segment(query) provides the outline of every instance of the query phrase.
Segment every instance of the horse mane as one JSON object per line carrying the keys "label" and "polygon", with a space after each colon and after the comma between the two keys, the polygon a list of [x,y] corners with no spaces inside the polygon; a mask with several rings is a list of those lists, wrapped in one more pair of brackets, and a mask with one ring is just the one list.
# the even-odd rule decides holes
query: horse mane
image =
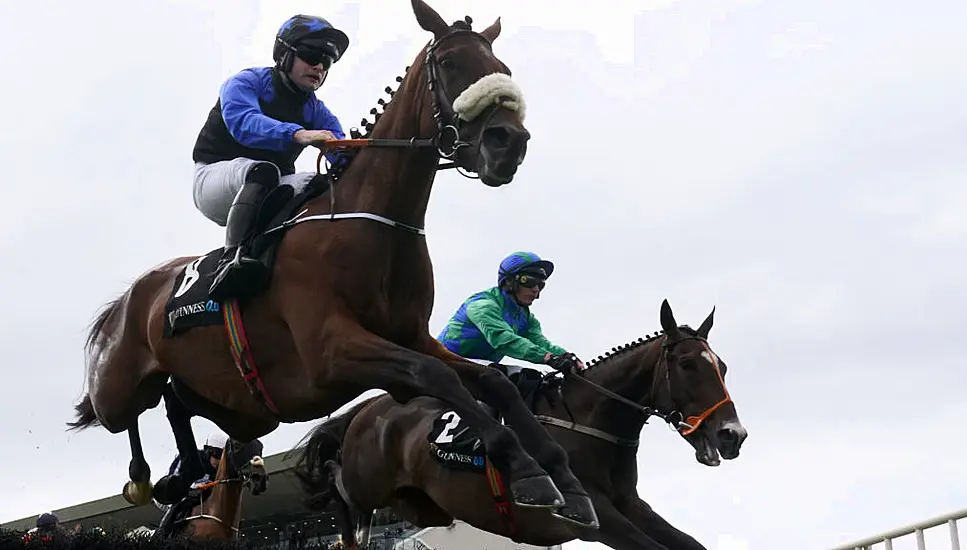
{"label": "horse mane", "polygon": [[[360,124],[365,130],[365,132],[361,132],[358,126],[352,126],[349,130],[349,139],[366,139],[370,138],[376,123],[385,111],[398,89],[394,90],[391,86],[386,86],[383,92],[389,95],[390,99],[386,100],[380,97],[377,101],[378,107],[371,108],[370,113],[373,117],[373,122],[370,122],[366,116],[361,119]],[[338,180],[345,171],[352,163],[360,149],[350,149],[345,152],[348,161],[340,164],[338,168],[330,168],[327,172],[334,181]],[[403,76],[397,76],[394,81],[399,85],[403,80]],[[409,71],[410,66],[406,66],[404,70],[404,74]]]}
{"label": "horse mane", "polygon": [[[587,363],[586,373],[604,364],[609,363],[618,356],[622,356],[630,351],[651,343],[665,335],[663,330],[662,330],[642,338],[615,347]],[[691,336],[698,336],[698,332],[687,325],[682,325],[677,328],[683,332]]]}
{"label": "horse mane", "polygon": [[[396,89],[391,86],[386,86],[383,90],[385,94],[389,95],[389,100],[386,100],[381,97],[376,102],[378,106],[371,109],[369,113],[373,118],[373,122],[369,122],[368,117],[363,117],[360,122],[360,126],[366,131],[361,132],[358,126],[351,127],[349,131],[349,137],[352,139],[366,139],[370,138],[375,125],[387,109],[404,78],[401,74],[395,77]],[[466,15],[463,20],[456,21],[449,27],[453,30],[472,31],[472,18]],[[338,169],[332,171],[331,175],[333,180],[337,180],[350,165],[358,150],[351,150],[350,157],[348,162],[342,163]],[[411,66],[407,65],[404,69],[404,75],[410,70]]]}

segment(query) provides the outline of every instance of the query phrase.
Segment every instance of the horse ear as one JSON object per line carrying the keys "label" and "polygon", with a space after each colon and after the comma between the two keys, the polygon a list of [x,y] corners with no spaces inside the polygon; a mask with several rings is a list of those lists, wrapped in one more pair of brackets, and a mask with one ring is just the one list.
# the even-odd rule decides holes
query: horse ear
{"label": "horse ear", "polygon": [[681,334],[668,301],[665,299],[662,303],[660,313],[660,319],[661,325],[667,337],[673,341],[681,338]]}
{"label": "horse ear", "polygon": [[493,43],[499,35],[501,31],[501,22],[499,16],[492,25],[491,25],[479,33],[486,38],[489,42]]}
{"label": "horse ear", "polygon": [[418,22],[423,29],[434,34],[435,38],[438,39],[445,35],[449,32],[449,27],[436,11],[422,0],[411,0],[413,10]]}
{"label": "horse ear", "polygon": [[697,330],[697,331],[702,337],[707,339],[711,328],[712,328],[715,309],[714,305],[712,309],[706,320],[705,319]]}

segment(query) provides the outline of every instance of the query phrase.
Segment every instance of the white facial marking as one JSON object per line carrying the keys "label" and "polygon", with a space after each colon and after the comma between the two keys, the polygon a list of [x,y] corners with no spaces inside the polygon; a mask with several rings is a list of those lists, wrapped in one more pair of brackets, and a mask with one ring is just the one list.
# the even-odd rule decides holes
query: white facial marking
{"label": "white facial marking", "polygon": [[463,91],[456,99],[453,104],[453,109],[462,120],[469,122],[473,120],[485,110],[493,104],[501,104],[506,108],[518,112],[523,122],[525,114],[525,103],[520,88],[508,75],[501,73],[493,73],[483,77]]}
{"label": "white facial marking", "polygon": [[713,365],[718,367],[718,358],[715,353],[709,350],[701,352],[701,356],[711,363]]}

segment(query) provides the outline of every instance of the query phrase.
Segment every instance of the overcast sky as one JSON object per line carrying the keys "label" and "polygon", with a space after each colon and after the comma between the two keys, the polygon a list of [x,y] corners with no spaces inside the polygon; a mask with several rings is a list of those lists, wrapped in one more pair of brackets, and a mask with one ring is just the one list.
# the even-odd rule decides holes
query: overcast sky
{"label": "overcast sky", "polygon": [[[511,250],[535,250],[558,266],[535,309],[548,337],[587,358],[659,328],[659,304],[668,297],[679,321],[696,326],[717,306],[710,344],[730,365],[728,384],[749,434],[740,458],[714,469],[697,464],[687,443],[657,423],[644,430],[639,493],[670,521],[714,550],[819,550],[965,506],[963,421],[967,413],[962,345],[967,269],[967,72],[965,67],[967,4],[952,1],[796,0],[699,0],[604,4],[572,1],[438,0],[433,4],[448,22],[470,13],[480,28],[502,15],[504,31],[495,46],[528,100],[529,154],[513,185],[494,190],[449,171],[438,176],[426,221],[438,292],[431,329],[435,335],[466,295],[491,285],[498,261]],[[319,13],[345,29],[354,43],[319,94],[348,128],[365,115],[429,36],[416,25],[407,0],[336,1],[176,0],[143,2],[37,0],[0,7],[0,44],[6,76],[0,94],[5,113],[0,135],[4,177],[0,338],[6,380],[0,386],[0,440],[5,451],[0,483],[0,522],[116,494],[127,478],[128,438],[97,429],[69,436],[64,429],[84,383],[82,339],[96,311],[146,269],[172,256],[205,252],[223,243],[223,231],[195,210],[191,196],[191,147],[224,78],[243,68],[271,63],[271,41],[280,23],[295,12]],[[176,452],[161,406],[141,416],[145,450],[157,480]],[[286,425],[264,439],[267,454],[289,449],[312,424]],[[298,167],[312,170],[315,154],[306,152]],[[199,442],[211,425],[195,419]],[[603,547],[575,541],[566,550]],[[946,545],[944,532],[928,535]]]}

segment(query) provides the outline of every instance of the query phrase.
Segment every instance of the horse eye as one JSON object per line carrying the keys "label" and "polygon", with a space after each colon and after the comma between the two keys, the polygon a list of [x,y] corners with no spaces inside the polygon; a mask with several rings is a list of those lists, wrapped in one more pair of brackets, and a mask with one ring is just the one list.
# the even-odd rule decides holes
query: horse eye
{"label": "horse eye", "polygon": [[454,60],[452,56],[446,56],[441,58],[440,63],[441,63],[441,67],[448,71],[453,70],[457,68],[457,64],[455,60]]}

